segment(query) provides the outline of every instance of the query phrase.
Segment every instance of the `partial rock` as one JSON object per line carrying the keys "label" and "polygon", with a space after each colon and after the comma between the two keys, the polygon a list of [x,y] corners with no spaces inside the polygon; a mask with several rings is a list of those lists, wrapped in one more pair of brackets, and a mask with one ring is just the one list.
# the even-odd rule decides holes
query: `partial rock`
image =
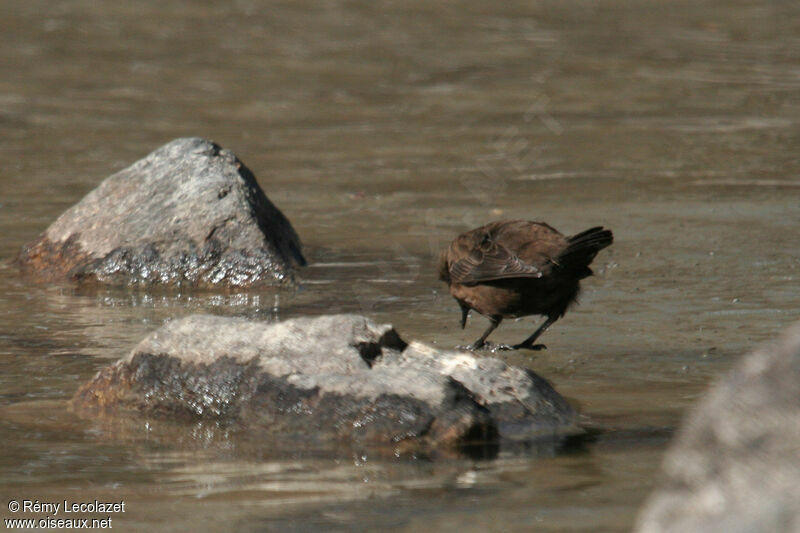
{"label": "partial rock", "polygon": [[636,529],[639,533],[781,532],[800,531],[800,323],[786,333],[778,343],[764,347],[743,358],[730,373],[713,386],[685,422],[665,458],[663,469],[664,479],[648,500],[639,517]]}
{"label": "partial rock", "polygon": [[296,319],[270,324],[206,315],[197,315],[171,322],[144,339],[127,357],[104,369],[78,391],[71,403],[78,411],[116,413],[132,410],[147,415],[212,419],[248,431],[265,431],[291,439],[301,435],[316,443],[346,440],[369,444],[390,445],[401,451],[460,447],[478,443],[495,445],[501,437],[534,439],[574,434],[576,413],[541,377],[490,358],[479,359],[460,352],[438,352],[417,342],[407,346],[390,325],[377,325],[358,315],[337,315]]}
{"label": "partial rock", "polygon": [[508,365],[500,359],[489,357],[476,357],[470,353],[458,351],[440,351],[418,342],[412,342],[403,352],[394,351],[386,353],[374,364],[373,369],[388,368],[425,368],[442,375],[449,376],[463,385],[470,391],[477,402],[488,409],[497,425],[499,433],[504,439],[524,441],[545,437],[561,437],[582,432],[577,423],[577,413],[567,401],[545,380],[530,370]]}
{"label": "partial rock", "polygon": [[251,171],[230,152],[212,142],[198,138],[182,138],[169,143],[127,168],[107,178],[77,204],[66,211],[36,240],[24,246],[17,259],[23,274],[46,281],[64,279],[119,284],[156,284],[202,286],[250,286],[258,283],[281,284],[292,280],[293,267],[305,264],[299,239],[288,220],[267,198]]}

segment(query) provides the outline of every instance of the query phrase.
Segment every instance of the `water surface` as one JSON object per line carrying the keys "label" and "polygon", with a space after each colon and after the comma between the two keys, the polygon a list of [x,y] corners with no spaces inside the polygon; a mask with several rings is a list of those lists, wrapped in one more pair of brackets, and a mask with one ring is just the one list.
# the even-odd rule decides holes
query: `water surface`
{"label": "water surface", "polygon": [[[8,518],[7,500],[125,500],[127,512],[114,518],[115,529],[161,531],[627,531],[653,482],[661,455],[683,412],[734,358],[799,318],[800,122],[800,12],[788,2],[504,2],[445,2],[181,3],[7,1],[0,4],[0,259],[0,433],[5,437],[0,462],[0,515]],[[485,461],[456,458],[386,460],[355,449],[324,458],[301,449],[281,454],[230,438],[213,426],[172,427],[154,419],[121,426],[74,418],[64,407],[76,388],[170,318],[207,312],[269,320],[336,312],[357,312],[395,325],[402,336],[447,348],[476,339],[487,324],[476,315],[461,332],[458,308],[435,277],[435,256],[456,233],[498,218],[542,219],[569,234],[600,223],[615,230],[616,244],[596,257],[594,277],[586,280],[580,303],[541,338],[549,350],[500,354],[508,362],[529,367],[549,379],[603,433],[555,456],[515,449]],[[310,263],[297,291],[177,292],[28,284],[7,263],[21,247],[107,176],[175,137],[205,136],[236,152],[299,231]],[[516,343],[534,329],[533,319],[505,322],[491,338]]]}

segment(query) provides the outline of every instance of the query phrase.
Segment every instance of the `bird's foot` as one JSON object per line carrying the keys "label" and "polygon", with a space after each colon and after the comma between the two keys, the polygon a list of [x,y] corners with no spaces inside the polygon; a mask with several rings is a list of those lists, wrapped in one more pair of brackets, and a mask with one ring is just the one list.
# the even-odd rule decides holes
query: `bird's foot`
{"label": "bird's foot", "polygon": [[473,351],[486,351],[490,352],[495,353],[499,351],[506,351],[515,350],[516,347],[506,344],[496,344],[492,342],[486,341],[481,343],[477,343],[477,342],[467,346],[458,346],[457,348],[462,350]]}
{"label": "bird's foot", "polygon": [[542,344],[529,344],[521,343],[512,347],[516,350],[521,349],[525,349],[537,351],[547,349],[546,345]]}
{"label": "bird's foot", "polygon": [[478,342],[467,345],[460,345],[456,346],[456,349],[464,351],[474,351],[483,350],[487,348],[485,343],[476,343]]}
{"label": "bird's foot", "polygon": [[511,345],[507,344],[494,344],[491,348],[492,353],[493,352],[506,351],[513,351],[517,349],[516,346]]}

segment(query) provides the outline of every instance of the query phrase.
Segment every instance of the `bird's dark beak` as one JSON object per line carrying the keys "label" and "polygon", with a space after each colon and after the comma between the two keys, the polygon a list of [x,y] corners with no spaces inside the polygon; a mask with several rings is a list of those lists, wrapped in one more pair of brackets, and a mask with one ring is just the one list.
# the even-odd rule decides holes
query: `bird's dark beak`
{"label": "bird's dark beak", "polygon": [[461,328],[464,329],[466,324],[470,308],[463,306],[461,308],[462,313],[461,322]]}

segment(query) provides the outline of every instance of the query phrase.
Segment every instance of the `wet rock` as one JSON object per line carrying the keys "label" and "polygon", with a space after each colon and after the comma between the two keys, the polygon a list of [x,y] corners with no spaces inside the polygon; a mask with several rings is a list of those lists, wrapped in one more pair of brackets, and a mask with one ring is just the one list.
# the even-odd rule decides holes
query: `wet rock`
{"label": "wet rock", "polygon": [[264,431],[289,438],[303,436],[316,443],[346,440],[362,443],[390,445],[403,451],[437,448],[457,448],[474,443],[498,443],[498,428],[514,438],[534,439],[574,433],[575,412],[541,377],[490,358],[478,358],[458,352],[439,352],[416,342],[408,346],[390,325],[377,325],[358,315],[337,315],[295,319],[273,324],[205,315],[197,315],[171,322],[147,337],[127,357],[102,370],[76,393],[71,405],[80,412],[113,414],[133,410],[142,414],[173,418],[210,419],[249,431]]}
{"label": "wet rock", "polygon": [[168,143],[129,167],[107,178],[77,204],[66,211],[36,240],[24,246],[17,259],[23,274],[45,281],[63,279],[119,284],[135,283],[201,286],[248,286],[258,283],[280,284],[291,280],[294,266],[305,264],[298,237],[287,219],[267,198],[250,170],[231,152],[201,138],[181,138]]}
{"label": "wet rock", "polygon": [[470,391],[477,402],[489,410],[498,427],[499,434],[505,439],[525,441],[545,437],[561,437],[582,432],[577,423],[577,413],[567,401],[545,380],[530,370],[508,365],[500,359],[489,357],[477,357],[469,353],[458,351],[440,351],[418,342],[413,342],[403,351],[386,352],[376,363],[373,368],[426,368],[443,375],[449,376],[463,385]]}
{"label": "wet rock", "polygon": [[687,419],[667,454],[663,466],[663,480],[645,504],[635,529],[640,533],[693,532],[771,532],[800,531],[800,324],[796,324],[779,342],[762,348],[744,357],[733,370],[711,388]]}

